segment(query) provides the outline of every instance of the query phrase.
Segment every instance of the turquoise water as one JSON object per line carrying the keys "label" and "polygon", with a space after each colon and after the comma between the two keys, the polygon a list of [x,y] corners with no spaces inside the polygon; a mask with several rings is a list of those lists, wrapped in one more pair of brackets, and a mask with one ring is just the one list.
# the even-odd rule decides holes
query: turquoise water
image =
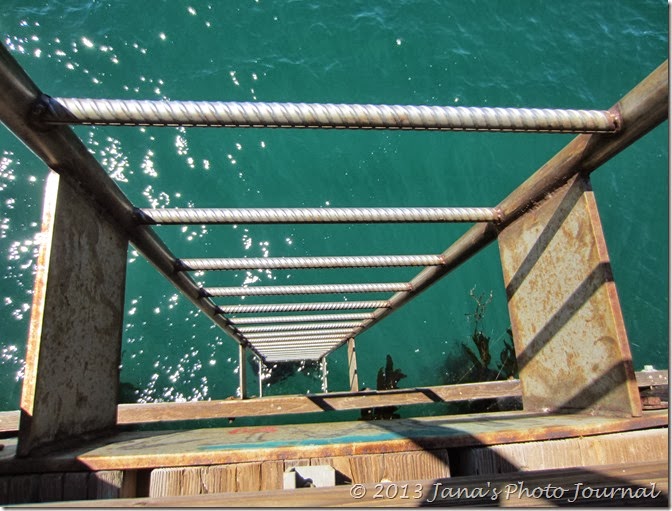
{"label": "turquoise water", "polygon": [[[608,108],[666,58],[668,41],[667,4],[663,1],[333,1],[145,2],[34,2],[5,0],[0,17],[0,37],[39,86],[52,96],[166,99],[382,103],[515,107]],[[572,135],[499,134],[247,129],[101,128],[77,127],[77,132],[123,191],[140,207],[216,207],[493,206],[570,140]],[[592,175],[636,367],[668,367],[668,127],[667,122]],[[235,395],[238,383],[236,347],[131,248],[129,265],[121,379],[141,390],[132,396],[139,401],[217,399]],[[376,373],[388,353],[407,376],[400,386],[430,385],[459,380],[467,373],[448,372],[449,360],[462,356],[459,345],[469,339],[474,302],[469,293],[493,297],[483,322],[497,360],[509,324],[497,248],[494,244],[411,303],[357,339],[361,386],[376,387]],[[4,271],[0,286],[0,409],[18,408],[30,308],[45,167],[4,129],[0,127],[0,254]],[[251,226],[157,227],[175,254],[182,257],[344,255],[440,253],[468,228],[462,225]],[[409,280],[418,269],[367,270],[224,272],[196,275],[206,285],[253,285]],[[321,384],[313,371],[307,369],[263,391],[267,394],[318,392]],[[329,389],[347,389],[346,357],[341,349],[329,359]],[[251,303],[282,301],[259,297],[245,300]],[[256,393],[256,378],[251,367],[250,390]],[[350,299],[380,298],[376,295],[359,295]]]}

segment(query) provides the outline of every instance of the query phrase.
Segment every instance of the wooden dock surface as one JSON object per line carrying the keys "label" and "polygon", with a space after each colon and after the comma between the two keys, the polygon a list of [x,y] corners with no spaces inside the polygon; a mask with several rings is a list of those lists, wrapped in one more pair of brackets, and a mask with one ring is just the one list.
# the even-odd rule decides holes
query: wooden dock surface
{"label": "wooden dock surface", "polygon": [[668,425],[667,410],[647,411],[640,418],[614,418],[575,414],[549,415],[520,412],[508,412],[381,421],[364,421],[222,428],[177,431],[125,432],[85,444],[77,448],[38,458],[15,459],[15,439],[4,440],[5,448],[0,454],[0,474],[30,473],[38,463],[43,471],[92,470],[116,470],[222,464],[303,458],[345,456],[504,444],[576,437],[663,427]]}
{"label": "wooden dock surface", "polygon": [[[553,470],[532,471],[523,473],[460,477],[426,480],[402,481],[356,485],[344,485],[327,488],[306,488],[302,489],[231,493],[220,493],[172,497],[97,500],[94,505],[102,507],[323,507],[362,507],[487,506],[510,507],[534,507],[568,505],[594,506],[653,505],[663,507],[669,506],[668,467],[667,461],[636,464],[587,467]],[[92,500],[49,504],[55,507],[92,507]]]}

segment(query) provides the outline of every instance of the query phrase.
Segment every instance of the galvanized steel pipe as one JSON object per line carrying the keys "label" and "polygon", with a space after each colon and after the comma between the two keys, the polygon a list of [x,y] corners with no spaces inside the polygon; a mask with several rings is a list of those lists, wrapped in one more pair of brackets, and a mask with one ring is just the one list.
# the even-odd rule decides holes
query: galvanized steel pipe
{"label": "galvanized steel pipe", "polygon": [[227,314],[252,313],[282,312],[301,311],[337,310],[381,308],[385,308],[389,306],[389,301],[352,301],[350,302],[327,302],[305,303],[271,304],[247,305],[232,305],[219,307],[220,313]]}
{"label": "galvanized steel pipe", "polygon": [[147,224],[286,224],[313,223],[389,223],[414,222],[418,223],[457,222],[485,222],[496,221],[499,215],[496,209],[481,207],[456,207],[452,208],[436,207],[418,207],[416,208],[266,208],[246,209],[200,208],[142,209],[136,210],[136,215],[140,223]]}
{"label": "galvanized steel pipe", "polygon": [[343,256],[309,257],[252,258],[217,258],[179,259],[175,268],[179,271],[232,270],[279,269],[343,268],[384,267],[431,266],[438,266],[443,264],[443,258],[439,255],[384,255],[380,256]]}
{"label": "galvanized steel pipe", "polygon": [[617,118],[609,111],[589,110],[456,107],[438,106],[289,103],[236,102],[122,100],[73,98],[45,98],[36,113],[34,121],[44,123],[143,126],[184,126],[251,127],[385,129],[498,131],[582,133],[587,132],[615,132],[618,127]]}
{"label": "galvanized steel pipe", "polygon": [[335,284],[314,285],[270,286],[234,287],[218,287],[204,288],[203,292],[205,296],[216,297],[239,296],[262,296],[285,295],[310,294],[325,294],[391,292],[403,291],[411,289],[410,284],[400,282],[398,283]]}

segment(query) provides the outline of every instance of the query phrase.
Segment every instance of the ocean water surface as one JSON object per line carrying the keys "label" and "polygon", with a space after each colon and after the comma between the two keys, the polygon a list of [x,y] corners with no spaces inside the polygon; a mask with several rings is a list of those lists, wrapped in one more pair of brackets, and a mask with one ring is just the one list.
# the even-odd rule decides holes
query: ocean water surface
{"label": "ocean water surface", "polygon": [[[39,2],[6,0],[0,16],[0,38],[42,89],[51,96],[144,99],[373,103],[558,108],[608,108],[668,57],[668,6],[663,0],[473,1],[272,1],[266,0],[141,2],[128,0]],[[570,141],[573,135],[370,131],[76,127],[76,132],[119,186],[138,207],[276,207],[493,206]],[[668,126],[666,122],[592,175],[636,369],[648,364],[668,368]],[[121,376],[128,399],[143,402],[225,398],[237,394],[238,346],[202,315],[131,248],[129,254]],[[469,343],[476,297],[492,297],[482,322],[496,362],[509,324],[498,249],[495,243],[398,312],[358,337],[360,386],[372,388],[388,353],[405,375],[400,387],[433,385],[464,380],[469,370],[460,343]],[[0,127],[0,386],[0,410],[17,409],[19,403],[46,168],[10,132]],[[178,257],[261,257],[440,253],[467,229],[466,225],[419,225],[165,226],[155,228]],[[419,269],[400,269],[209,272],[194,275],[208,286],[400,281],[412,278]],[[320,378],[308,367],[272,385],[265,381],[264,394],[320,392]],[[347,364],[343,348],[329,357],[329,390],[347,390]],[[288,298],[247,297],[245,303],[278,303]],[[256,374],[250,366],[250,393],[256,394]],[[380,299],[380,295],[349,295],[349,299]]]}

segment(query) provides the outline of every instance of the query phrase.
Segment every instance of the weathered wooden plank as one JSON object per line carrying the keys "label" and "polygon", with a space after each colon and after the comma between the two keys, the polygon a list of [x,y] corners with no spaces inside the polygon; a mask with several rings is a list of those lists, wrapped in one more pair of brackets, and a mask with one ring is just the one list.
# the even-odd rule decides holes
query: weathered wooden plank
{"label": "weathered wooden plank", "polygon": [[290,459],[289,460],[454,448],[479,445],[489,445],[594,435],[667,426],[668,415],[664,410],[646,412],[642,418],[598,417],[582,414],[547,415],[524,412],[506,412],[384,421],[363,421],[273,426],[214,428],[197,430],[119,433],[116,437],[98,440],[68,451],[29,460],[12,458],[11,448],[0,463],[0,473],[29,473],[39,466],[41,471],[81,470],[82,464],[93,470],[119,470],[221,464]]}
{"label": "weathered wooden plank", "polygon": [[350,463],[353,481],[355,484],[380,482],[384,478],[383,476],[385,472],[385,458],[383,454],[369,454],[371,455],[352,456],[350,459]]}
{"label": "weathered wooden plank", "polygon": [[522,387],[524,409],[531,411],[547,411],[584,412],[630,416],[641,416],[642,409],[633,369],[630,349],[595,199],[587,177],[577,176],[542,203],[503,229],[498,238],[514,341]]}
{"label": "weathered wooden plank", "polygon": [[[252,399],[243,404],[232,400],[180,403],[122,404],[118,406],[118,424],[130,424],[170,420],[180,420],[221,417],[241,417],[249,414],[266,415],[283,414],[285,405],[305,401],[310,411],[317,411],[313,401],[306,396],[271,396],[264,398],[262,407]],[[503,382],[490,382],[484,387],[479,384],[468,384],[464,385],[424,387],[387,391],[371,391],[357,392],[354,396],[349,393],[330,393],[328,404],[342,410],[349,409],[366,408],[374,406],[370,396],[375,396],[375,406],[402,406],[406,404],[418,404],[438,401],[448,401],[521,396],[519,380],[511,380]],[[655,370],[635,372],[639,388],[665,388],[668,384],[668,370]],[[0,433],[14,433],[18,431],[20,412],[16,410],[0,412]],[[356,397],[358,401],[349,401],[345,399]],[[451,387],[450,391],[443,387]]]}
{"label": "weathered wooden plank", "polygon": [[261,490],[276,490],[283,489],[283,483],[284,461],[266,461],[262,462],[261,471]]}
{"label": "weathered wooden plank", "polygon": [[[350,485],[327,488],[312,488],[289,491],[283,490],[154,499],[121,499],[99,502],[106,507],[190,507],[290,507],[294,508],[347,507],[367,508],[374,507],[469,506],[533,507],[568,504],[588,506],[593,505],[668,505],[668,466],[666,462],[580,467],[526,472],[513,474],[494,474],[484,480],[483,476],[458,477],[439,479],[404,481],[409,487],[405,493],[399,485],[374,483],[366,484],[360,489],[363,496],[359,499],[353,498]],[[549,486],[561,490],[549,492],[549,498],[535,498],[530,495],[542,493]],[[61,504],[72,507],[91,506],[88,502]],[[615,494],[598,495],[596,490],[616,490]],[[632,493],[622,492],[630,487]],[[384,492],[390,486],[393,491]]]}
{"label": "weathered wooden plank", "polygon": [[212,466],[201,467],[202,493],[211,493],[236,492],[236,469],[235,465],[214,465]]}
{"label": "weathered wooden plank", "polygon": [[121,490],[123,479],[123,472],[118,470],[105,470],[93,472],[89,475],[88,482],[88,499],[99,499],[120,498]]}
{"label": "weathered wooden plank", "polygon": [[152,470],[149,491],[149,496],[152,497],[177,496],[182,494],[181,492],[183,480],[184,467],[174,468],[159,468]]}
{"label": "weathered wooden plank", "polygon": [[446,478],[451,476],[447,449],[440,450],[423,451],[400,453],[392,453],[384,454],[384,469],[383,478],[392,482],[397,481],[439,478]]}
{"label": "weathered wooden plank", "polygon": [[36,274],[26,355],[26,363],[21,402],[22,413],[19,434],[18,454],[27,456],[34,448],[59,440],[69,439],[85,433],[108,429],[115,426],[118,388],[128,239],[84,197],[54,172],[50,172],[47,182],[42,225],[42,236]]}
{"label": "weathered wooden plank", "polygon": [[261,488],[261,479],[262,475],[261,470],[262,463],[241,463],[236,465],[236,491],[240,492],[259,491]]}
{"label": "weathered wooden plank", "polygon": [[242,400],[226,400],[173,403],[126,404],[118,406],[118,424],[143,423],[161,421],[201,419],[223,417],[239,417],[320,412],[326,410],[346,410],[385,406],[399,406],[415,404],[462,401],[466,400],[505,397],[520,395],[520,384],[517,380],[490,382],[380,391],[371,391],[284,396],[272,396]]}
{"label": "weathered wooden plank", "polygon": [[284,471],[287,471],[292,468],[298,466],[308,466],[311,464],[311,460],[308,458],[303,458],[301,459],[290,459],[284,460]]}
{"label": "weathered wooden plank", "polygon": [[38,498],[39,502],[51,502],[63,500],[63,494],[64,474],[60,473],[48,473],[40,475],[40,480],[38,494]]}
{"label": "weathered wooden plank", "polygon": [[645,458],[649,461],[666,461],[668,457],[668,429],[652,429],[591,437],[584,437],[469,448],[463,449],[455,453],[458,460],[459,475],[507,473],[522,471],[567,468],[595,464],[606,465],[636,463]]}
{"label": "weathered wooden plank", "polygon": [[34,502],[38,501],[39,495],[40,475],[18,475],[9,478],[6,504],[14,504]]}
{"label": "weathered wooden plank", "polygon": [[88,493],[88,486],[89,472],[71,472],[64,474],[63,489],[63,501],[78,500],[83,500],[87,499]]}

